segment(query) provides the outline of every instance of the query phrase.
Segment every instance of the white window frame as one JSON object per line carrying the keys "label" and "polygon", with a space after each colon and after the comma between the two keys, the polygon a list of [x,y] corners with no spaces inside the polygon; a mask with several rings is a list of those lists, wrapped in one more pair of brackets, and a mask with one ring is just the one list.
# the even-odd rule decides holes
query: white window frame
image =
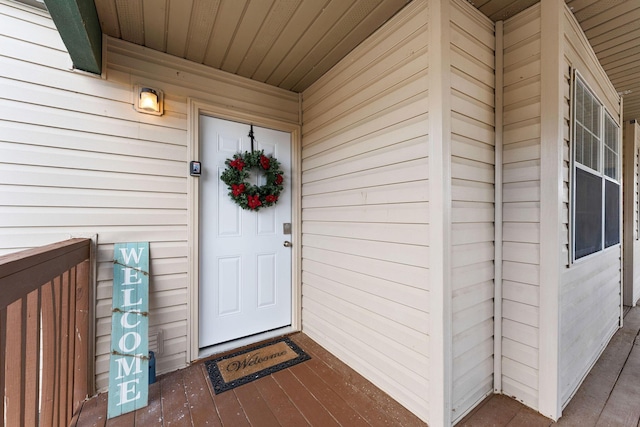
{"label": "white window frame", "polygon": [[[571,263],[580,263],[599,255],[606,251],[620,246],[622,242],[622,227],[621,223],[622,209],[622,143],[620,133],[620,125],[606,108],[578,71],[574,70],[572,81],[571,94],[571,180],[570,184],[571,196],[570,201],[571,205],[570,216],[571,229],[570,234],[571,239],[570,243]],[[601,202],[601,236],[600,248],[589,254],[576,258],[576,180],[576,172],[578,168],[602,179]],[[576,109],[577,105],[576,98],[576,88],[578,80],[598,104],[599,123],[598,152],[597,170],[578,162],[576,152],[577,145],[576,140],[577,131],[576,118]],[[618,221],[618,242],[607,247],[605,223],[606,215],[606,186],[607,180],[618,185],[618,198],[619,202]],[[617,153],[616,180],[606,175],[604,161],[606,146],[605,139],[606,135],[605,126],[607,116],[615,126],[616,130]]]}

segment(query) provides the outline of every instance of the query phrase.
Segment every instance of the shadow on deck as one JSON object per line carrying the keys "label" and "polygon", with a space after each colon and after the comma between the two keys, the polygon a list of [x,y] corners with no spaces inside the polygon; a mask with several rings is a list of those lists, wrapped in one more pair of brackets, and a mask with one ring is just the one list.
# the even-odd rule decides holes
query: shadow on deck
{"label": "shadow on deck", "polygon": [[[149,388],[149,407],[106,421],[107,400],[105,393],[88,400],[72,421],[72,426],[234,426],[427,426],[422,421],[305,335],[296,333],[291,338],[311,356],[311,360],[214,396],[202,362],[166,375]],[[618,331],[563,413],[563,417],[556,423],[506,396],[495,395],[488,398],[461,421],[456,426],[474,427],[597,426],[640,427],[640,346],[635,346],[640,328],[640,306],[627,311],[623,328]]]}

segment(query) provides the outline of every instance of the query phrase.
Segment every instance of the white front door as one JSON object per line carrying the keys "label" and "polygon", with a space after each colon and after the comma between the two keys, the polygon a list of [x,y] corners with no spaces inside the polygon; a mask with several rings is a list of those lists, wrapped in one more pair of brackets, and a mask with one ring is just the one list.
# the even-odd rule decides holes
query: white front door
{"label": "white front door", "polygon": [[[291,321],[291,273],[292,251],[283,242],[291,240],[291,236],[284,233],[285,224],[291,224],[291,137],[289,133],[254,126],[255,150],[264,150],[265,154],[270,154],[280,162],[284,173],[284,188],[276,205],[256,211],[244,210],[231,201],[227,187],[219,178],[226,167],[224,161],[238,152],[251,151],[251,142],[248,136],[250,125],[200,115],[200,160],[202,164],[202,174],[200,178],[199,247],[200,282],[199,297],[199,348],[205,347],[290,325]],[[259,184],[263,177],[252,173],[252,179],[257,179]]]}

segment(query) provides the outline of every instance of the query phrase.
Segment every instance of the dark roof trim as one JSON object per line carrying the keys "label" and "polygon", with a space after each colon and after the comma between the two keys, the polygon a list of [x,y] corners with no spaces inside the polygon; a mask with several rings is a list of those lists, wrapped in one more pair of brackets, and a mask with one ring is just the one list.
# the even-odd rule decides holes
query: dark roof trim
{"label": "dark roof trim", "polygon": [[81,70],[101,75],[102,65],[102,33],[95,5],[93,0],[44,0],[52,18],[70,55],[75,68]]}

